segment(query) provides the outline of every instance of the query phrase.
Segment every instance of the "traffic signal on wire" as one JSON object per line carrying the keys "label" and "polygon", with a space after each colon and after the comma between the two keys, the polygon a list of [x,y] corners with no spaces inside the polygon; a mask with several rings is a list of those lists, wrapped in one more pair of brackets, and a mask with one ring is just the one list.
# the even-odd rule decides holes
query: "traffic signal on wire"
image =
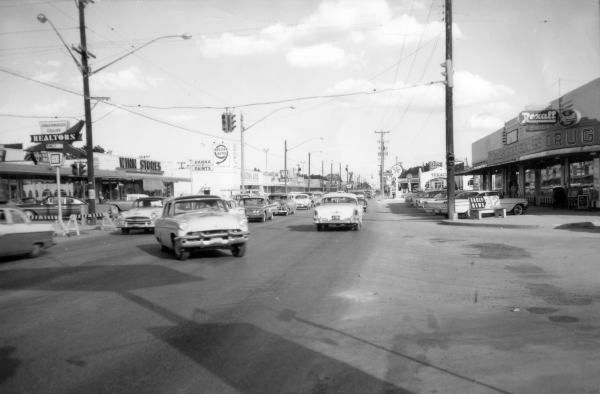
{"label": "traffic signal on wire", "polygon": [[229,132],[232,132],[234,129],[235,131],[236,123],[235,114],[231,113],[229,115]]}
{"label": "traffic signal on wire", "polygon": [[79,169],[78,162],[73,162],[71,165],[72,171],[72,175],[78,176],[79,174]]}
{"label": "traffic signal on wire", "polygon": [[222,130],[225,132],[229,132],[228,125],[229,118],[228,117],[228,113],[223,113],[222,116]]}
{"label": "traffic signal on wire", "polygon": [[79,176],[83,177],[87,176],[87,174],[86,163],[80,162],[79,163]]}

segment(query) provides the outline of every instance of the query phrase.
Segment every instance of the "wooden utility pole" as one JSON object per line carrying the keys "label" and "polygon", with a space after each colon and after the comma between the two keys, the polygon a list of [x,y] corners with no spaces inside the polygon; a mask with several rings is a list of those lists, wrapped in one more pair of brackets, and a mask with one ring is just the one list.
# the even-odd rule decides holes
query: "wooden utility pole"
{"label": "wooden utility pole", "polygon": [[384,195],[384,171],[385,155],[386,149],[383,138],[384,134],[391,133],[388,131],[375,131],[376,134],[380,134],[379,152],[380,156],[380,189],[382,197],[383,199]]}
{"label": "wooden utility pole", "polygon": [[456,220],[457,216],[455,212],[455,168],[455,160],[453,138],[453,73],[452,50],[452,11],[451,0],[445,0],[446,55],[445,68],[445,101],[446,123],[446,152],[447,182],[448,220]]}

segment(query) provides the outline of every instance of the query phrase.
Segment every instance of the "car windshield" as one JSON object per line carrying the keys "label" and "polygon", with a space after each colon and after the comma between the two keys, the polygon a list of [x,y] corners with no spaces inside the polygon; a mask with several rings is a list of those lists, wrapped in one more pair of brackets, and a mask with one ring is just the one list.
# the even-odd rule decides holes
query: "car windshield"
{"label": "car windshield", "polygon": [[347,203],[353,204],[351,203],[356,204],[356,200],[351,197],[338,196],[334,197],[329,197],[323,198],[322,203],[323,204],[344,204],[342,203],[349,204]]}
{"label": "car windshield", "polygon": [[200,200],[188,200],[176,201],[174,205],[174,213],[175,215],[193,212],[226,212],[227,210],[225,207],[224,201],[216,199],[204,199]]}
{"label": "car windshield", "polygon": [[163,201],[159,199],[155,200],[139,200],[135,201],[133,207],[136,208],[159,208],[163,207]]}
{"label": "car windshield", "polygon": [[297,194],[296,199],[307,199],[309,198],[308,195],[298,195]]}
{"label": "car windshield", "polygon": [[272,198],[270,199],[277,200],[287,200],[287,196],[285,195],[274,195],[270,197]]}
{"label": "car windshield", "polygon": [[244,205],[260,205],[264,204],[264,199],[260,198],[248,198],[241,200],[241,204]]}

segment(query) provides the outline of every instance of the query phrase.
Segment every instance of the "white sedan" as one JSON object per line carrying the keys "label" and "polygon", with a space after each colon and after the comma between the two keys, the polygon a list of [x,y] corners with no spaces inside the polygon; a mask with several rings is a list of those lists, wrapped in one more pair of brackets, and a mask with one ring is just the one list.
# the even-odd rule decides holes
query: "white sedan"
{"label": "white sedan", "polygon": [[151,232],[154,227],[156,219],[162,214],[164,197],[148,197],[135,200],[130,210],[120,213],[117,219],[117,227],[120,228],[123,234],[128,234],[131,229],[142,229],[146,232]]}
{"label": "white sedan", "polygon": [[3,204],[0,207],[0,256],[6,256],[26,254],[31,257],[35,257],[39,255],[43,249],[50,247],[55,244],[53,236],[54,232],[54,227],[50,224],[32,223],[24,212],[19,208]]}
{"label": "white sedan", "polygon": [[316,225],[318,231],[322,231],[330,227],[349,227],[357,231],[362,227],[363,208],[354,194],[337,192],[325,194],[316,208],[315,207],[313,220]]}
{"label": "white sedan", "polygon": [[156,220],[154,231],[155,236],[163,251],[172,250],[178,260],[186,260],[192,251],[203,249],[230,249],[234,257],[242,257],[245,253],[249,234],[247,218],[237,212],[231,211],[226,201],[218,196],[204,195],[177,197],[165,202],[162,216]]}

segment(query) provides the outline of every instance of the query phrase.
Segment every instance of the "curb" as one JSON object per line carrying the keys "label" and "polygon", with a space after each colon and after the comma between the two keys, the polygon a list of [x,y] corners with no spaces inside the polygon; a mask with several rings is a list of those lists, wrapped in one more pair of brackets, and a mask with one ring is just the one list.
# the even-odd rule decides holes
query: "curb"
{"label": "curb", "polygon": [[471,227],[492,227],[497,228],[520,229],[536,229],[541,227],[540,225],[526,224],[510,224],[494,223],[472,222],[465,222],[446,220],[442,220],[440,223],[443,225],[464,226]]}

